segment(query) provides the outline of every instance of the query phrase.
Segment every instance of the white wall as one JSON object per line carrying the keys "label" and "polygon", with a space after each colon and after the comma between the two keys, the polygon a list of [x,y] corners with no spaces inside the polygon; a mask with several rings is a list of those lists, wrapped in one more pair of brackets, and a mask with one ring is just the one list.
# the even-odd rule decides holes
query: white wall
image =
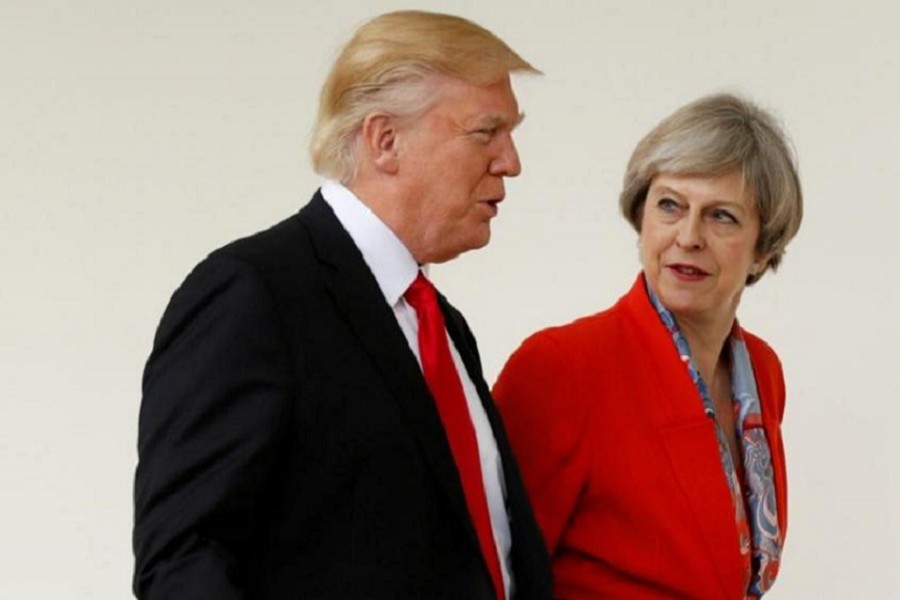
{"label": "white wall", "polygon": [[783,357],[789,388],[785,433],[790,475],[790,524],[782,574],[770,598],[900,598],[897,442],[900,323],[894,305],[900,297],[896,246],[900,185],[900,45],[888,2],[587,1],[445,0],[441,2],[166,0],[150,3],[110,0],[4,2],[0,3],[0,514],[0,598],[121,598],[129,594],[131,496],[141,372],[163,305],[192,265],[216,245],[267,226],[301,207],[319,182],[307,166],[305,149],[320,84],[338,46],[363,20],[392,8],[417,7],[463,14],[495,31],[547,74],[516,83],[527,119],[517,135],[525,171],[510,187],[489,247],[434,270],[441,288],[465,312],[478,336],[489,380],[528,332],[606,307],[623,293],[638,269],[635,236],[615,210],[624,164],[638,138],[671,110],[700,95],[720,89],[745,91],[781,116],[798,150],[807,202],[804,225],[779,272],[746,293],[739,313],[744,325],[767,338]]}

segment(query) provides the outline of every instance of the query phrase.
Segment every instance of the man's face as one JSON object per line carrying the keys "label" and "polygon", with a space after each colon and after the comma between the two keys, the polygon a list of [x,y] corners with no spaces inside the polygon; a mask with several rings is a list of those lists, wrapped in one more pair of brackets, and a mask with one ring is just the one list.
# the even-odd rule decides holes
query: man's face
{"label": "man's face", "polygon": [[521,169],[518,154],[512,139],[512,131],[522,118],[508,77],[488,86],[476,86],[451,77],[440,77],[437,89],[438,99],[426,113],[403,126],[398,136],[398,184],[403,186],[406,203],[403,214],[404,240],[420,263],[439,263],[453,258],[465,251],[485,246],[490,238],[490,220],[498,214],[498,205],[505,197],[503,177],[517,177]]}

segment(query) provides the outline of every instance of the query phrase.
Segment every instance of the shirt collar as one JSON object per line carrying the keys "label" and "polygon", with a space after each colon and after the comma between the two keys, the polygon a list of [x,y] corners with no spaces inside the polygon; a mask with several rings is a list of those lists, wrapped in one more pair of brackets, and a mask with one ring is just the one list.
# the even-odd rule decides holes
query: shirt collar
{"label": "shirt collar", "polygon": [[381,220],[351,191],[337,181],[326,180],[321,187],[321,194],[330,207],[361,253],[366,263],[373,274],[388,304],[394,306],[416,278],[419,267],[409,250],[387,225]]}

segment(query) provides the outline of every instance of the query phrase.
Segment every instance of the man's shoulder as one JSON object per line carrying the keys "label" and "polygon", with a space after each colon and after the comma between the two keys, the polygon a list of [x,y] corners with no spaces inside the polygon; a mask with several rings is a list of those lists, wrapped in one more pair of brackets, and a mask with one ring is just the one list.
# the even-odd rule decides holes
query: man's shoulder
{"label": "man's shoulder", "polygon": [[[245,236],[235,240],[217,249],[210,253],[210,258],[226,257],[254,264],[264,263],[283,260],[294,254],[303,247],[304,227],[299,212],[263,230]],[[292,251],[288,252],[289,247]]]}
{"label": "man's shoulder", "polygon": [[265,229],[245,236],[226,244],[210,253],[209,259],[227,258],[240,261],[254,267],[267,269],[303,260],[309,254],[310,244],[309,230],[319,223],[324,210],[329,210],[317,193],[311,201],[296,213]]}
{"label": "man's shoulder", "polygon": [[270,293],[281,288],[293,288],[301,282],[309,282],[317,271],[314,267],[315,257],[309,238],[308,226],[303,215],[307,211],[308,205],[298,212],[265,229],[230,242],[210,252],[194,266],[174,294],[173,299],[197,293],[204,294],[238,282],[248,285],[262,285],[262,289],[268,289]]}

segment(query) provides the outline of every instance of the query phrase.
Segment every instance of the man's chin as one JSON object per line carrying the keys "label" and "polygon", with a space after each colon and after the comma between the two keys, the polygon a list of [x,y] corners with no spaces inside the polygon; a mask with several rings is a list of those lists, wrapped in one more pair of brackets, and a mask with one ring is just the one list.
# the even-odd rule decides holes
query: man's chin
{"label": "man's chin", "polygon": [[486,247],[490,241],[491,237],[490,227],[486,227],[484,234],[476,238],[466,240],[466,242],[455,246],[449,246],[440,249],[431,254],[429,260],[423,261],[432,264],[440,264],[454,259],[460,255],[473,250],[477,250]]}

